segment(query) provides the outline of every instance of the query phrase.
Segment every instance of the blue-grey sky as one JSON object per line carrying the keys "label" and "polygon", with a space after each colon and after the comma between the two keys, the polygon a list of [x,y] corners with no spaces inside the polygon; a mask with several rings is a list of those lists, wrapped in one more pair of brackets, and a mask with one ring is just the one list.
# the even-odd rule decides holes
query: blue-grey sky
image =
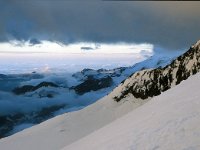
{"label": "blue-grey sky", "polygon": [[146,42],[168,49],[181,49],[189,46],[199,39],[200,39],[200,2],[157,2],[115,1],[88,1],[84,0],[80,1],[52,0],[0,0],[0,42],[7,42],[14,39],[21,40],[27,40],[34,39],[31,41],[44,40],[57,41],[65,44],[79,42],[111,43],[125,42],[130,43],[142,43]]}

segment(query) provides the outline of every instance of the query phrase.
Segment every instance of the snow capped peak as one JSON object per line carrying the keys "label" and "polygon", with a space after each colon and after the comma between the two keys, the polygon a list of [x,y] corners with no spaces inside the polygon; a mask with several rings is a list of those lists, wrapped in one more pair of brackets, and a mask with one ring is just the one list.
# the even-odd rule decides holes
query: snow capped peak
{"label": "snow capped peak", "polygon": [[145,149],[148,150],[163,149],[161,150],[177,149],[182,150],[187,149],[200,150],[200,135],[199,137],[200,127],[199,125],[200,121],[200,115],[199,117],[200,109],[199,97],[200,95],[198,90],[199,88],[200,74],[198,74],[185,81],[179,85],[172,89],[164,93],[157,97],[155,97],[150,101],[144,105],[136,109],[98,130],[69,145],[61,150],[76,150],[80,149],[93,150],[129,150],[127,149],[141,150]]}
{"label": "snow capped peak", "polygon": [[177,85],[184,80],[200,71],[200,41],[197,42],[197,43],[186,52],[182,55],[177,58],[170,64],[163,68],[158,68],[150,70],[146,70],[140,71],[135,73],[119,85],[116,89],[119,91],[120,88],[120,92],[116,92],[113,95],[114,100],[118,102],[124,99],[130,95],[134,97],[135,98],[147,99],[147,98],[159,95],[163,92]]}
{"label": "snow capped peak", "polygon": [[192,48],[196,48],[200,49],[200,40],[198,40],[192,47]]}

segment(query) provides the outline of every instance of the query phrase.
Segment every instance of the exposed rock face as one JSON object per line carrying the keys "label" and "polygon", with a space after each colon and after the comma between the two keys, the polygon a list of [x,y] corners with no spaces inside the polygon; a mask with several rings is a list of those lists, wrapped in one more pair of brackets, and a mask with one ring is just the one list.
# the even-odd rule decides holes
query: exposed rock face
{"label": "exposed rock face", "polygon": [[8,132],[10,132],[13,128],[14,126],[18,121],[19,120],[24,117],[24,115],[19,113],[14,115],[0,116],[0,125],[1,123],[0,130],[0,138],[2,138],[6,136]]}
{"label": "exposed rock face", "polygon": [[3,79],[7,77],[6,75],[2,74],[0,74],[0,79]]}
{"label": "exposed rock face", "polygon": [[163,68],[152,69],[144,70],[137,72],[132,75],[127,79],[123,81],[120,85],[122,89],[120,94],[115,96],[114,97],[114,98],[117,102],[126,97],[127,95],[131,94],[135,97],[137,98],[146,99],[146,98],[156,96],[176,85],[180,83],[181,81],[185,80],[190,76],[200,71],[200,41],[197,42],[197,43],[190,48],[187,52],[180,56],[176,59],[170,64]]}
{"label": "exposed rock face", "polygon": [[109,87],[111,86],[113,82],[111,77],[110,76],[99,79],[94,78],[91,76],[89,76],[84,82],[78,85],[71,88],[72,89],[74,89],[77,94],[82,95],[85,93],[92,91],[96,91],[104,88]]}
{"label": "exposed rock face", "polygon": [[45,107],[40,110],[36,111],[38,112],[33,112],[25,115],[25,114],[20,113],[8,115],[1,116],[0,114],[0,138],[2,138],[8,136],[10,131],[12,131],[16,125],[18,125],[22,123],[27,123],[36,124],[40,123],[45,120],[52,117],[54,114],[54,112],[58,111],[60,109],[65,107],[67,105],[63,104],[60,104],[56,105]]}
{"label": "exposed rock face", "polygon": [[21,87],[18,87],[13,90],[13,94],[14,92],[17,96],[18,95],[24,94],[28,92],[32,92],[42,87],[60,87],[54,83],[50,82],[41,82],[41,83],[35,86],[31,85],[25,85]]}
{"label": "exposed rock face", "polygon": [[[155,68],[163,66],[165,66],[170,63],[172,59],[171,56],[167,57],[159,56],[153,56],[155,57],[150,57],[150,58],[140,63],[138,63],[130,67],[121,67],[113,69],[108,69],[110,70],[104,69],[100,69],[96,70],[90,69],[83,69],[83,70],[72,75],[73,77],[82,82],[82,83],[76,86],[71,87],[71,89],[75,89],[76,93],[80,95],[92,91],[96,91],[108,87],[107,85],[111,84],[110,85],[109,87],[113,86],[114,87],[116,86],[122,81],[128,77],[133,73],[134,73],[139,70],[143,70],[146,68]],[[107,86],[101,86],[97,88],[98,84],[99,81],[110,83],[105,85]],[[107,82],[108,79],[111,81],[112,79],[112,82],[111,82]],[[88,88],[91,84],[93,86],[89,88]],[[95,83],[91,83],[92,79],[94,82]],[[85,87],[87,88],[84,89],[84,86]],[[94,89],[91,88],[94,87]]]}
{"label": "exposed rock face", "polygon": [[121,68],[109,69],[111,70],[103,69],[94,70],[92,69],[84,69],[81,71],[73,74],[72,76],[81,81],[87,80],[87,79],[92,77],[93,78],[99,79],[104,78],[109,76],[110,77],[117,77],[121,76],[123,71],[129,67],[125,68],[127,67],[119,67]]}

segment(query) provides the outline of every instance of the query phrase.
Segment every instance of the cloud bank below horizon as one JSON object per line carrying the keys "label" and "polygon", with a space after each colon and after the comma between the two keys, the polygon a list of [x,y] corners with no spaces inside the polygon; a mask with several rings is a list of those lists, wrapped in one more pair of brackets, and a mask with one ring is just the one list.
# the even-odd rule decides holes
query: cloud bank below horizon
{"label": "cloud bank below horizon", "polygon": [[[126,66],[130,66],[136,63],[146,59],[154,54],[153,45],[149,44],[124,44],[124,43],[116,45],[109,44],[105,44],[97,45],[93,43],[86,43],[72,44],[65,46],[50,42],[44,40],[41,44],[30,46],[30,43],[26,43],[22,46],[20,46],[16,43],[11,44],[7,43],[0,44],[0,63],[2,66],[0,69],[0,73],[25,73],[34,71],[39,72],[47,73],[54,72],[74,72],[79,71],[85,68],[90,68],[97,69],[101,68],[110,69],[118,67]],[[92,48],[89,50],[82,50],[83,47]],[[14,45],[17,44],[17,46]]]}

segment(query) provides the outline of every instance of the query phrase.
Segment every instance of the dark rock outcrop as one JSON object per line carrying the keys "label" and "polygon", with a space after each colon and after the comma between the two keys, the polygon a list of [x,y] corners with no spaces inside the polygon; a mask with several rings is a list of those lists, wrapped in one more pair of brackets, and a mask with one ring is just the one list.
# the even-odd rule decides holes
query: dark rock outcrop
{"label": "dark rock outcrop", "polygon": [[6,75],[2,74],[0,74],[0,79],[3,79],[7,77]]}
{"label": "dark rock outcrop", "polygon": [[106,88],[111,86],[113,82],[111,77],[110,76],[99,79],[94,78],[91,76],[89,76],[85,81],[78,85],[71,88],[72,89],[74,89],[77,94],[82,95],[85,93],[92,91],[96,91],[101,89]]}
{"label": "dark rock outcrop", "polygon": [[35,86],[31,85],[25,85],[21,87],[16,87],[18,88],[13,89],[13,93],[16,93],[14,94],[19,95],[24,94],[28,92],[32,92],[42,87],[60,87],[54,83],[50,82],[41,82],[41,83]]}
{"label": "dark rock outcrop", "polygon": [[17,114],[12,115],[0,116],[0,138],[2,138],[6,136],[12,129],[13,131],[13,127],[17,124],[20,119],[24,117],[24,115],[19,113]]}
{"label": "dark rock outcrop", "polygon": [[2,138],[8,136],[9,136],[9,132],[11,132],[14,128],[15,126],[23,123],[27,123],[36,124],[41,123],[41,122],[50,118],[54,115],[54,112],[58,111],[58,110],[63,108],[67,105],[63,104],[59,104],[57,105],[49,106],[42,108],[42,109],[35,112],[29,113],[25,115],[25,114],[20,113],[0,116],[0,138]]}
{"label": "dark rock outcrop", "polygon": [[145,70],[140,71],[133,74],[127,79],[122,82],[119,86],[123,87],[121,93],[118,95],[114,96],[115,101],[119,101],[124,98],[128,95],[131,94],[136,98],[146,99],[150,97],[156,96],[176,85],[185,80],[192,75],[193,75],[200,71],[200,42],[197,42],[195,45],[190,48],[187,52],[180,56],[176,59],[170,64],[163,68],[161,68]]}

